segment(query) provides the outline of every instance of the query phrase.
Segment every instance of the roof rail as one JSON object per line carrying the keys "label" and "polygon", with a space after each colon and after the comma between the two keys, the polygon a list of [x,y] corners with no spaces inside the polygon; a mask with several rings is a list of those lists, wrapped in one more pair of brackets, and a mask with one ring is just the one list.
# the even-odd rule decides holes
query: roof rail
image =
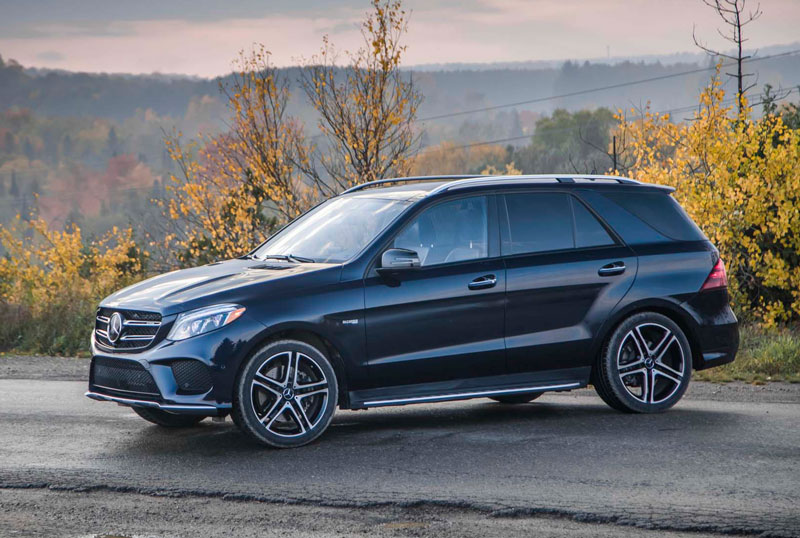
{"label": "roof rail", "polygon": [[360,184],[346,190],[341,194],[346,194],[362,190],[366,188],[389,183],[409,182],[440,181],[454,181],[479,178],[484,178],[490,176],[472,175],[444,175],[440,176],[423,176],[403,177],[375,180]]}
{"label": "roof rail", "polygon": [[455,188],[459,188],[477,184],[489,184],[497,182],[513,182],[520,181],[541,182],[564,183],[574,183],[578,180],[584,181],[613,180],[621,184],[641,185],[641,182],[632,179],[619,176],[591,175],[559,174],[539,174],[537,175],[484,176],[466,178],[447,183],[436,188],[429,194],[433,194]]}

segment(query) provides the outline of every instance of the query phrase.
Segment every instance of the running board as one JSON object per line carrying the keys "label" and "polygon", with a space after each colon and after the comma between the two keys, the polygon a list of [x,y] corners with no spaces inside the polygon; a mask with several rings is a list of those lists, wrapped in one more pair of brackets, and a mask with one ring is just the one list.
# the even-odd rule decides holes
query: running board
{"label": "running board", "polygon": [[583,383],[575,382],[562,384],[542,385],[514,388],[455,393],[414,397],[366,401],[361,404],[364,407],[374,407],[400,405],[446,401],[505,395],[520,393],[569,390],[581,387]]}

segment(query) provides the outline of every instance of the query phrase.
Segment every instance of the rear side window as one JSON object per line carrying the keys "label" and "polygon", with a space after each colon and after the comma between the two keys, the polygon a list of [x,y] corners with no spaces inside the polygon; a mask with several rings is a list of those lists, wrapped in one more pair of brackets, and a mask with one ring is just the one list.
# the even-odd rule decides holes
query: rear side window
{"label": "rear side window", "polygon": [[666,193],[642,192],[626,192],[604,192],[603,196],[611,200],[644,222],[663,235],[675,240],[688,241],[706,240],[703,233],[688,216],[678,202]]}
{"label": "rear side window", "polygon": [[603,226],[582,203],[573,197],[569,197],[571,198],[575,222],[575,242],[577,248],[597,247],[614,244],[614,241]]}
{"label": "rear side window", "polygon": [[502,255],[509,255],[567,249],[573,248],[574,244],[571,209],[568,195],[559,193],[519,193],[505,196],[508,219],[508,227],[505,231],[502,243]]}
{"label": "rear side window", "polygon": [[613,245],[615,242],[603,226],[581,202],[566,193],[521,193],[505,195],[508,221],[502,232],[502,255],[508,255]]}

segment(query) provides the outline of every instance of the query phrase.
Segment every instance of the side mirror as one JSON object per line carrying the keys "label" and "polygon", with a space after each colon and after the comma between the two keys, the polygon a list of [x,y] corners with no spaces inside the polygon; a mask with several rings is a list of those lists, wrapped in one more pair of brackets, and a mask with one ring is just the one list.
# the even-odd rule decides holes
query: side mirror
{"label": "side mirror", "polygon": [[421,264],[417,252],[408,249],[392,248],[385,251],[381,257],[381,267],[377,269],[380,272],[393,272],[399,270],[403,270],[419,268]]}

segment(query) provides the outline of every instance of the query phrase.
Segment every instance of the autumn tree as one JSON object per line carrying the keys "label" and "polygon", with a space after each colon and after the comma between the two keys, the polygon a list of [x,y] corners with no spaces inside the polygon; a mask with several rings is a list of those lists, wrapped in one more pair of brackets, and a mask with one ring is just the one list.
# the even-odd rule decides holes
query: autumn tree
{"label": "autumn tree", "polygon": [[171,176],[171,198],[163,202],[171,222],[171,230],[167,237],[168,244],[176,244],[179,250],[179,261],[184,264],[234,257],[244,254],[265,237],[280,222],[291,220],[305,210],[327,186],[305,176],[303,170],[309,168],[309,155],[313,148],[306,141],[301,123],[286,112],[290,96],[289,82],[271,65],[269,52],[259,45],[249,54],[241,53],[230,82],[221,88],[228,101],[231,114],[226,133],[198,142],[183,144],[179,132],[166,138],[167,147],[179,171]]}
{"label": "autumn tree", "polygon": [[337,52],[326,36],[320,54],[312,58],[302,71],[301,82],[303,89],[320,116],[319,127],[329,142],[330,150],[319,158],[336,191],[353,184],[402,174],[406,168],[417,137],[412,125],[422,98],[414,85],[411,74],[400,71],[401,59],[407,48],[400,42],[407,29],[408,16],[399,0],[372,0],[372,8],[362,25],[363,47],[347,55],[349,62],[344,68],[337,65]]}
{"label": "autumn tree", "polygon": [[408,161],[408,172],[414,176],[465,174],[481,174],[485,170],[490,168],[498,170],[504,169],[508,160],[508,150],[496,144],[460,145],[446,141],[439,144],[425,148]]}
{"label": "autumn tree", "polygon": [[731,278],[729,287],[737,313],[745,318],[771,324],[800,318],[800,162],[800,130],[787,126],[779,115],[767,115],[762,118],[754,118],[745,98],[741,100],[742,112],[737,114],[724,104],[725,93],[717,76],[702,94],[699,108],[689,122],[674,122],[668,114],[655,113],[647,109],[630,121],[621,117],[620,131],[630,140],[631,176],[645,181],[673,186],[677,189],[674,195],[720,251]]}

